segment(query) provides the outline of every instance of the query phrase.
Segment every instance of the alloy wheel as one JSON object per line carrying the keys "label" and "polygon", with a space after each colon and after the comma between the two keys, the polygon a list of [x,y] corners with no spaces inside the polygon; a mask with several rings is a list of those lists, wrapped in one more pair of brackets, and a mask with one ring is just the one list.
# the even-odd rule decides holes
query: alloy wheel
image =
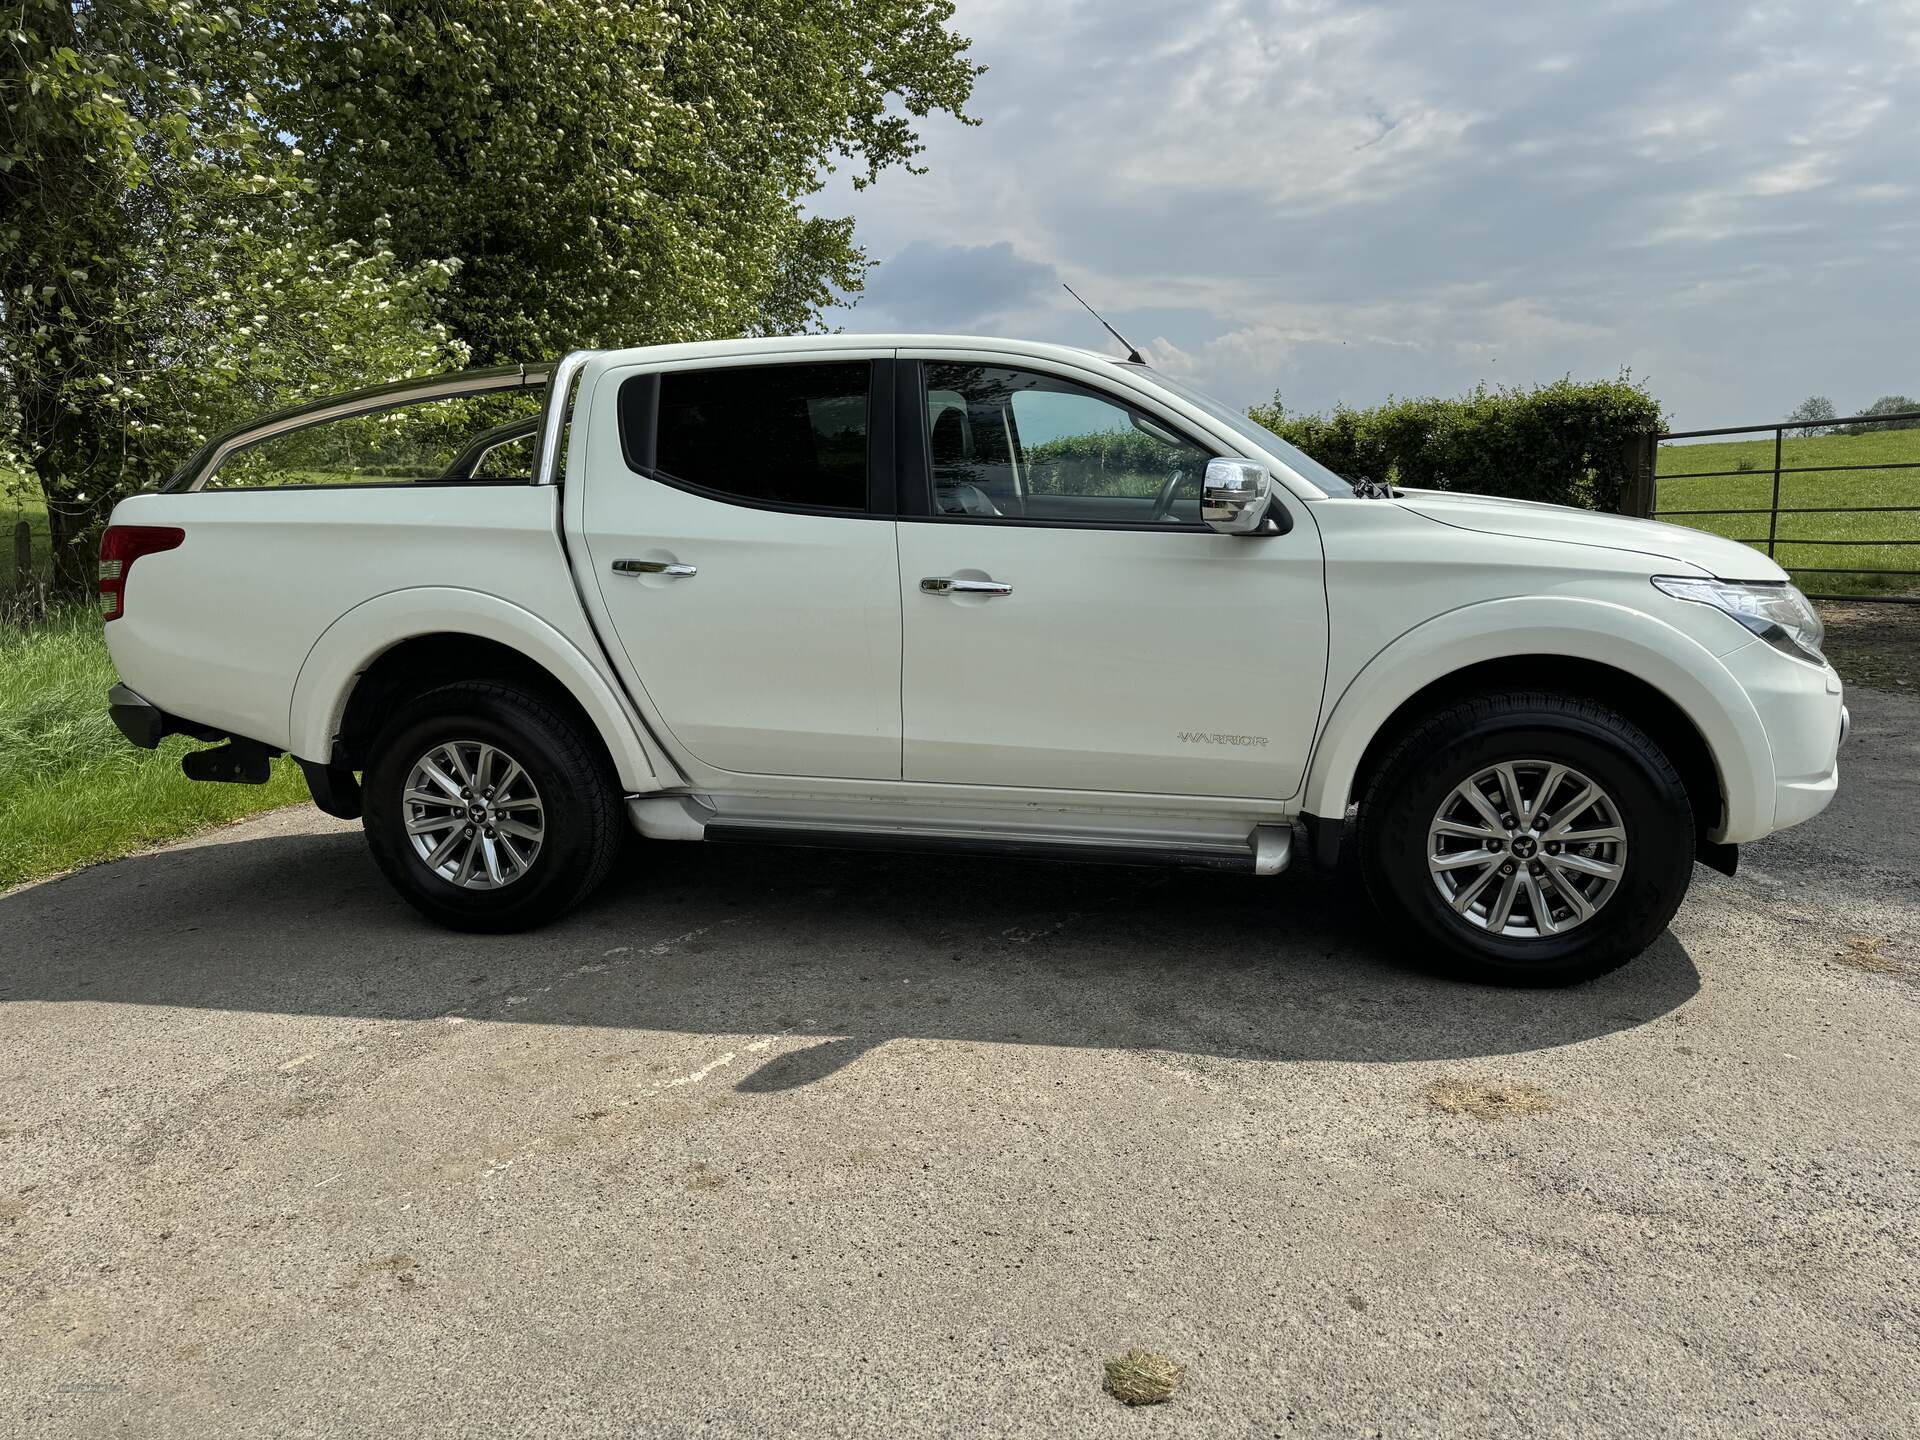
{"label": "alloy wheel", "polygon": [[459,887],[475,890],[499,889],[526,877],[538,857],[545,837],[545,809],[534,781],[516,760],[498,747],[476,740],[456,740],[435,746],[412,766],[404,792],[406,834],[414,851],[429,869]]}
{"label": "alloy wheel", "polygon": [[1517,759],[1484,768],[1458,784],[1441,803],[1430,826],[1427,848],[1429,873],[1444,903],[1465,923],[1503,938],[1541,938],[1561,935],[1588,923],[1618,890],[1627,864],[1627,835],[1619,806],[1596,781],[1566,765],[1542,759]]}

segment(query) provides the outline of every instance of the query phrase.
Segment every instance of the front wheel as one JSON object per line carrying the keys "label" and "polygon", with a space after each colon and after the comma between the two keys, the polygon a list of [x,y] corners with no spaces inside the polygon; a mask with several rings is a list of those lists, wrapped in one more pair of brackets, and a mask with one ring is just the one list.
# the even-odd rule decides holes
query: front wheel
{"label": "front wheel", "polygon": [[1359,840],[1367,886],[1378,904],[1434,945],[1445,967],[1469,978],[1516,985],[1566,985],[1588,980],[1620,966],[1650,945],[1670,921],[1686,891],[1694,855],[1694,819],[1685,788],[1666,754],[1633,722],[1594,701],[1554,694],[1504,693],[1459,701],[1414,726],[1377,769],[1361,803]]}
{"label": "front wheel", "polygon": [[416,909],[452,928],[503,933],[542,924],[578,903],[607,875],[622,835],[617,781],[596,742],[541,697],[507,685],[475,682],[443,686],[407,704],[380,730],[366,775],[363,823],[373,855],[390,882]]}

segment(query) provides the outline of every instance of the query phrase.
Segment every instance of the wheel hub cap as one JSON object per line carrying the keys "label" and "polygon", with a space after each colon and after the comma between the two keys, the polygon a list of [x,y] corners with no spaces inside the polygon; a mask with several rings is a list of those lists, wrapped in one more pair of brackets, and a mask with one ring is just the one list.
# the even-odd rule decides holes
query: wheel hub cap
{"label": "wheel hub cap", "polygon": [[1444,798],[1430,825],[1427,852],[1430,875],[1442,899],[1459,919],[1477,929],[1507,938],[1540,938],[1563,934],[1589,922],[1616,892],[1627,867],[1627,835],[1617,803],[1596,783],[1571,767],[1541,759],[1520,759],[1487,767],[1464,780]]}
{"label": "wheel hub cap", "polygon": [[537,859],[544,841],[544,807],[536,785],[515,759],[497,747],[475,740],[458,740],[437,746],[419,759],[410,771],[404,795],[406,833],[414,852],[435,874],[465,889],[497,889],[523,879]]}

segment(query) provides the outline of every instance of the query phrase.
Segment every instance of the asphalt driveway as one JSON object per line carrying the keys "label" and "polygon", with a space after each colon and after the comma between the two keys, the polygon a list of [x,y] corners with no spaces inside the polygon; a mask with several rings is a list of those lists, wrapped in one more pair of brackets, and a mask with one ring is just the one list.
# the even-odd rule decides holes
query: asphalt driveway
{"label": "asphalt driveway", "polygon": [[[462,938],[422,923],[379,881],[355,827],[294,811],[0,897],[0,1430],[9,1435],[1136,1434],[1906,1436],[1920,1423],[1920,699],[1861,690],[1840,802],[1816,822],[1750,850],[1737,880],[1703,871],[1673,930],[1629,969],[1580,990],[1536,994],[1457,986],[1421,975],[1343,894],[1308,871],[1277,879],[635,843],[626,872],[581,914],[531,937]],[[1129,1411],[1101,1393],[1101,1360],[1136,1344],[1184,1361],[1188,1380],[1171,1404]],[[1434,1105],[1432,1084],[1508,1087],[1534,1112],[1487,1119]]]}

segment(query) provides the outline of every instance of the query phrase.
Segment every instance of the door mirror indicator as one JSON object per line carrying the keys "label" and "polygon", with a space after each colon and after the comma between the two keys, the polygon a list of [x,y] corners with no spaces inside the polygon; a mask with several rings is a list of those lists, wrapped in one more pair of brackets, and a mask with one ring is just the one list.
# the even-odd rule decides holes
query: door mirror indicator
{"label": "door mirror indicator", "polygon": [[1257,533],[1264,527],[1272,503],[1274,482],[1269,472],[1257,462],[1230,458],[1214,458],[1209,461],[1204,475],[1201,511],[1202,520],[1218,533],[1243,535]]}

